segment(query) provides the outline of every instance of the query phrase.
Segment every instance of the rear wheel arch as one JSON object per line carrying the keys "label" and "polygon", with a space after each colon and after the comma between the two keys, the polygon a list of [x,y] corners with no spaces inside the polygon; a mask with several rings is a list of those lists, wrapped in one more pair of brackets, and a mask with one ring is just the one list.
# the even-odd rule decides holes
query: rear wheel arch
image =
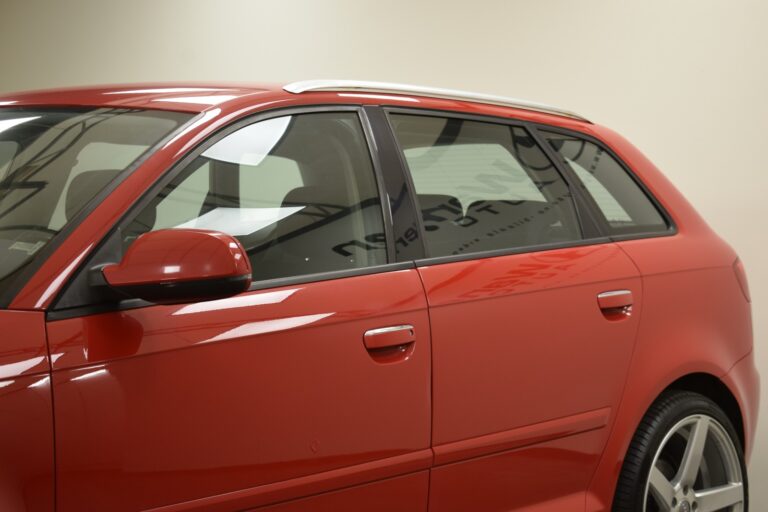
{"label": "rear wheel arch", "polygon": [[717,404],[726,414],[736,430],[743,450],[746,446],[746,438],[743,418],[740,405],[735,396],[723,381],[711,374],[707,373],[692,373],[679,378],[665,388],[662,393],[674,390],[695,392],[705,396]]}
{"label": "rear wheel arch", "polygon": [[[616,512],[644,512],[650,510],[696,510],[697,504],[707,510],[722,509],[742,511],[748,508],[748,481],[744,455],[738,441],[739,433],[722,407],[710,398],[697,392],[670,386],[652,404],[634,435],[629,449],[624,459],[613,496],[611,511]],[[645,508],[649,503],[654,503],[659,507]]]}

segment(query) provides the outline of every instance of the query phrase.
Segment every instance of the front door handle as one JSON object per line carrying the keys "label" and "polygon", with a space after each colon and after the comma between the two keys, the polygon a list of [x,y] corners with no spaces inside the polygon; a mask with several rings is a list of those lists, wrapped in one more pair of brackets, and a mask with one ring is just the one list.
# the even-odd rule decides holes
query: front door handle
{"label": "front door handle", "polygon": [[390,348],[401,347],[415,342],[415,328],[411,325],[398,325],[388,327],[378,328],[366,331],[364,335],[364,342],[365,346],[369,351],[373,351]]}

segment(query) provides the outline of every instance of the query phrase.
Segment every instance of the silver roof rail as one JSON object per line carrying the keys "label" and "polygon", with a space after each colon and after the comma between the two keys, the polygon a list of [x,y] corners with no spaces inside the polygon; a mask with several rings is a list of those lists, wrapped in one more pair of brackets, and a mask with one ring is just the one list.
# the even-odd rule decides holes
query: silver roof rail
{"label": "silver roof rail", "polygon": [[573,112],[544,104],[499,96],[439,88],[393,83],[369,81],[343,80],[309,80],[290,83],[282,88],[286,91],[295,94],[300,94],[306,92],[358,92],[404,94],[410,94],[429,97],[464,101],[511,107],[558,115],[589,122],[586,118]]}

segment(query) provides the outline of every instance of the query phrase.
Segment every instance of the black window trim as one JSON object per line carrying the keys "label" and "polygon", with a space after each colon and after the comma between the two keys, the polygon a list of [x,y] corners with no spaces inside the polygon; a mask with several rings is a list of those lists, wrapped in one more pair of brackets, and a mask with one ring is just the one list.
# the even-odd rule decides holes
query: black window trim
{"label": "black window trim", "polygon": [[407,223],[397,227],[397,233],[409,228],[413,228],[416,232],[417,238],[413,242],[415,246],[415,258],[398,260],[399,261],[413,261],[426,257],[427,251],[424,236],[425,231],[414,183],[394,132],[391,126],[387,109],[379,106],[365,106],[366,110],[376,131],[377,139],[384,147],[382,153],[388,158],[386,174],[395,183],[389,193],[393,196],[401,190],[405,191],[406,213],[403,217]]}
{"label": "black window trim", "polygon": [[[564,168],[565,172],[572,175],[590,207],[605,236],[616,242],[640,239],[673,236],[679,232],[673,217],[627,163],[621,158],[603,141],[591,135],[575,130],[538,123],[531,123],[532,127],[546,147],[555,157],[555,162]],[[561,156],[551,147],[542,131],[557,133],[574,137],[594,144],[609,155],[619,165],[656,209],[668,227],[665,231],[649,231],[626,234],[617,234],[611,233],[612,229],[600,208],[577,175],[563,160]]]}
{"label": "black window trim", "polygon": [[387,263],[354,269],[348,269],[265,280],[254,281],[245,293],[271,288],[402,270],[416,267],[413,261],[395,261],[391,210],[387,191],[383,187],[381,159],[369,118],[363,106],[358,104],[316,104],[305,106],[281,107],[260,111],[234,121],[209,136],[190,150],[161,174],[151,186],[126,210],[78,267],[55,297],[46,313],[46,320],[58,320],[95,314],[147,307],[155,304],[137,299],[125,299],[114,302],[101,302],[65,308],[59,304],[73,287],[90,287],[88,272],[95,266],[120,259],[121,255],[112,242],[117,232],[133,220],[152,199],[193,161],[214,144],[228,135],[248,125],[282,116],[329,112],[353,112],[357,114],[363,131],[377,186],[385,231]]}
{"label": "black window trim", "polygon": [[[416,108],[382,104],[378,105],[340,104],[331,103],[275,108],[257,112],[235,121],[208,137],[165,171],[111,228],[58,294],[47,313],[48,320],[64,319],[105,312],[139,308],[154,305],[137,299],[127,299],[117,303],[100,303],[64,309],[57,309],[58,303],[78,276],[104,248],[116,230],[123,226],[127,219],[131,218],[196,157],[223,137],[249,124],[280,116],[315,112],[352,111],[357,112],[366,139],[381,203],[387,246],[387,263],[368,267],[294,276],[253,282],[248,292],[280,287],[388,272],[445,263],[603,244],[619,241],[676,235],[677,231],[673,218],[628,165],[600,139],[580,131],[514,118],[482,114],[471,114],[449,110]],[[449,117],[521,127],[529,133],[551,161],[566,183],[573,198],[578,219],[584,238],[580,240],[484,251],[460,255],[428,257],[423,243],[424,233],[423,223],[411,177],[389,120],[389,113]],[[623,235],[610,235],[602,213],[575,173],[558,156],[539,130],[561,133],[590,141],[605,151],[620,164],[657,209],[669,226],[666,232],[652,232]],[[393,174],[405,183],[413,225],[418,227],[420,257],[408,260],[398,259],[395,255],[393,219],[391,210],[390,196],[394,191],[386,188],[385,175],[391,178]],[[82,211],[76,220],[83,220],[122,180],[118,178],[94,200],[91,208]],[[168,136],[168,140],[199,118],[195,115],[190,121]],[[133,169],[141,165],[143,161],[137,161]]]}
{"label": "black window trim", "polygon": [[598,206],[585,186],[572,169],[562,161],[561,157],[551,146],[534,124],[529,124],[528,128],[536,142],[552,163],[559,171],[566,181],[577,205],[577,209],[581,214],[581,218],[588,218],[590,223],[590,228],[595,236],[608,237],[608,223],[604,219],[602,215],[596,215]]}
{"label": "black window trim", "polygon": [[[386,203],[389,214],[390,227],[392,258],[388,261],[395,262],[413,261],[418,258],[410,258],[397,254],[395,233],[403,233],[411,227],[416,231],[417,239],[411,242],[415,245],[412,250],[421,258],[425,253],[425,247],[422,235],[424,231],[421,218],[415,198],[414,187],[407,169],[399,151],[396,140],[383,110],[377,106],[363,105],[363,116],[365,128],[370,131],[370,139],[369,143],[371,150],[376,153],[378,163],[377,172],[381,179],[380,189],[385,193]],[[400,206],[404,213],[396,218],[392,211],[392,202],[399,200],[403,202]],[[398,198],[403,193],[404,197]]]}
{"label": "black window trim", "polygon": [[[513,118],[479,114],[469,114],[450,110],[428,109],[394,106],[382,106],[389,122],[389,128],[394,138],[394,130],[389,119],[389,114],[399,114],[464,119],[474,121],[520,127],[529,134],[551,162],[567,186],[573,198],[575,211],[583,237],[582,239],[563,242],[540,244],[498,249],[457,255],[429,256],[426,252],[424,257],[415,261],[417,268],[439,264],[545,251],[609,243],[613,241],[599,225],[595,219],[593,210],[579,185],[580,181],[574,181],[570,168],[566,168],[548,151],[536,129],[537,124]],[[412,187],[413,198],[419,212],[417,197]],[[403,152],[398,143],[397,150],[402,160]],[[420,224],[422,240],[424,237],[423,223]]]}

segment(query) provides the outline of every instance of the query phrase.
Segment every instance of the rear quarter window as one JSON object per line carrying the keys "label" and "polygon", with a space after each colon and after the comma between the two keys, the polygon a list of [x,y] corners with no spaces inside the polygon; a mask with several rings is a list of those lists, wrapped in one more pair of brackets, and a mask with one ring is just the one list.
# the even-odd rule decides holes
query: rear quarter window
{"label": "rear quarter window", "polygon": [[570,167],[592,197],[612,235],[652,234],[668,232],[670,225],[643,189],[620,163],[606,150],[593,142],[575,135],[541,131],[544,136],[566,165]]}

